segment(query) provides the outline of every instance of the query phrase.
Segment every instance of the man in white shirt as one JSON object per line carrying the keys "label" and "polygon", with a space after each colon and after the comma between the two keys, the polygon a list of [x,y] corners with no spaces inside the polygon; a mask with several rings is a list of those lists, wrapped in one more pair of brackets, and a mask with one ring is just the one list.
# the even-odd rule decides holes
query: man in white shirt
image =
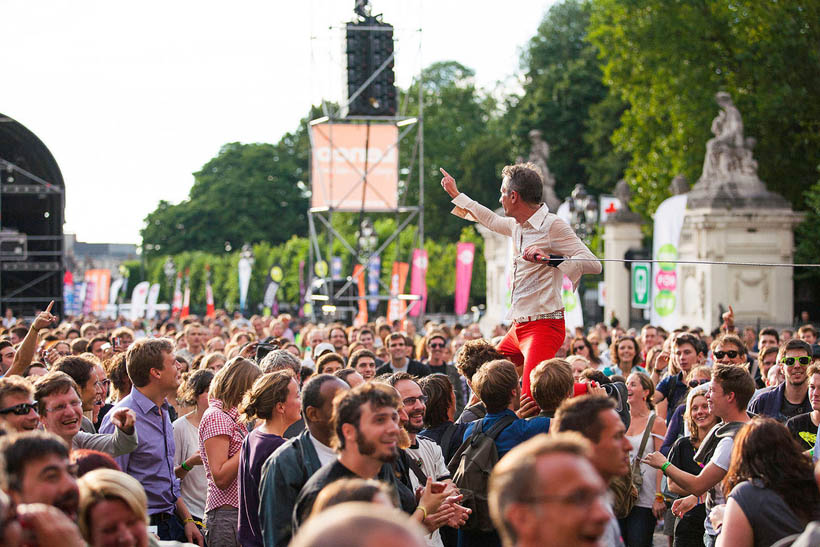
{"label": "man in white shirt", "polygon": [[561,294],[564,276],[571,280],[573,291],[584,273],[596,274],[601,272],[601,264],[566,222],[549,212],[548,207],[542,203],[542,176],[535,165],[528,163],[507,166],[503,168],[500,200],[506,218],[479,204],[458,190],[455,180],[443,168],[441,186],[453,198],[452,202],[457,206],[453,213],[464,218],[470,216],[492,231],[512,238],[515,251],[512,268],[512,303],[506,318],[514,323],[496,349],[514,362],[523,380],[523,393],[530,397],[530,372],[542,361],[553,358],[564,341],[565,329]]}

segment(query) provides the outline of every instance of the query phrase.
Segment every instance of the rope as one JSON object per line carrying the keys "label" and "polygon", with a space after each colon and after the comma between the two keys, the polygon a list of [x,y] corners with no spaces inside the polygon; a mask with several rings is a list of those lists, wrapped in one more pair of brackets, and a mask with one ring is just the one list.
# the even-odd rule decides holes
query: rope
{"label": "rope", "polygon": [[[575,258],[561,258],[565,262],[573,261],[584,262],[594,261],[601,262],[640,263],[654,263],[687,264],[720,265],[745,266],[766,267],[787,267],[791,268],[795,267],[814,268],[820,267],[820,263],[765,263],[722,261],[696,260],[670,260],[648,259],[597,259]],[[551,259],[545,257],[541,262],[546,262]]]}

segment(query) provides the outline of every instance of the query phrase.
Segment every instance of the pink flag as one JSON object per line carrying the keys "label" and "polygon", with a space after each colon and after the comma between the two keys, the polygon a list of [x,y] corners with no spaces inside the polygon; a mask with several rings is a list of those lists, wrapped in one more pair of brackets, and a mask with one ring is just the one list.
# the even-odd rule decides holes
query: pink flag
{"label": "pink flag", "polygon": [[417,317],[425,311],[427,298],[426,275],[428,264],[428,258],[427,251],[422,249],[415,249],[412,258],[411,285],[411,294],[417,295],[421,296],[421,300],[415,303],[411,308],[409,315],[413,317]]}
{"label": "pink flag", "polygon": [[473,243],[457,243],[456,275],[455,298],[455,314],[461,315],[466,313],[470,290],[475,247]]}
{"label": "pink flag", "polygon": [[177,316],[181,312],[183,300],[183,296],[181,286],[182,272],[178,272],[174,290],[172,308],[172,315]]}

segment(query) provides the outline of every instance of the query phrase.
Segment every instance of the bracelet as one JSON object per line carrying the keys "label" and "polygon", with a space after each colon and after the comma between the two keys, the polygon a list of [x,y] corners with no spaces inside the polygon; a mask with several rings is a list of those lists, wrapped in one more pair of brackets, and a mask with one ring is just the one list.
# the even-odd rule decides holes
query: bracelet
{"label": "bracelet", "polygon": [[667,461],[661,466],[661,470],[664,475],[666,475],[666,471],[668,467],[672,465],[671,462]]}
{"label": "bracelet", "polygon": [[423,519],[421,520],[425,520],[427,518],[428,514],[426,508],[421,505],[418,505],[416,509],[419,510],[421,510],[423,515]]}
{"label": "bracelet", "polygon": [[187,518],[183,520],[184,525],[185,524],[190,523],[196,523],[196,521],[192,518]]}
{"label": "bracelet", "polygon": [[660,492],[656,492],[655,497],[656,500],[659,501],[664,501],[665,499],[664,495]]}
{"label": "bracelet", "polygon": [[187,461],[182,461],[180,465],[184,470],[189,471],[189,472],[193,470],[193,468],[189,466],[186,462]]}

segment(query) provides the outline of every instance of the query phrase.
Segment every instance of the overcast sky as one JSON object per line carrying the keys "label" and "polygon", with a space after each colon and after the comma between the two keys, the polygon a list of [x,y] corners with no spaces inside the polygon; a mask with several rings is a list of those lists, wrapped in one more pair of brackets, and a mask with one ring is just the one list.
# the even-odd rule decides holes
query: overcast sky
{"label": "overcast sky", "polygon": [[[0,7],[4,23],[0,35],[0,113],[18,120],[41,139],[56,158],[66,184],[66,232],[76,233],[81,242],[138,242],[143,220],[161,198],[176,203],[186,198],[193,182],[193,174],[227,142],[277,142],[283,133],[294,130],[313,102],[339,98],[343,80],[341,57],[342,24],[352,18],[354,0],[238,0],[234,1],[146,0],[137,3],[114,0],[3,0]],[[510,81],[518,73],[520,50],[534,34],[546,10],[555,0],[416,0],[372,0],[373,10],[396,28],[396,83],[406,87],[422,67],[439,60],[455,60],[475,70],[477,85],[492,89],[497,81]]]}

